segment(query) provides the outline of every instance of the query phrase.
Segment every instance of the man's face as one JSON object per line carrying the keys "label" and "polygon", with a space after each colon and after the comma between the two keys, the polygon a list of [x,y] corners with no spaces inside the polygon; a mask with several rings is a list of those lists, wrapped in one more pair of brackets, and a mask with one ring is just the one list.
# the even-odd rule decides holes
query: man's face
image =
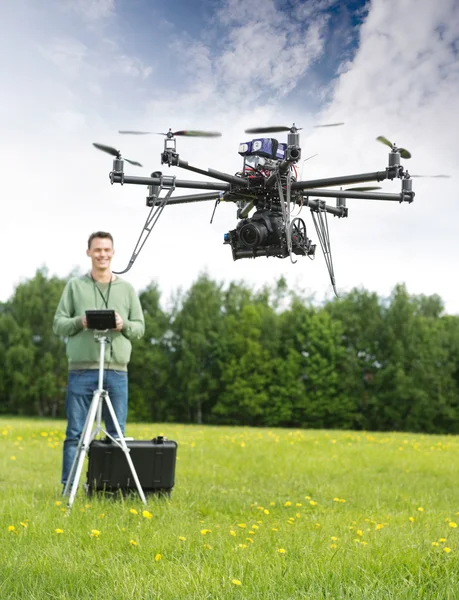
{"label": "man's face", "polygon": [[94,238],[91,242],[91,247],[86,252],[91,259],[93,268],[99,270],[106,270],[110,268],[111,262],[114,252],[112,241],[108,238]]}

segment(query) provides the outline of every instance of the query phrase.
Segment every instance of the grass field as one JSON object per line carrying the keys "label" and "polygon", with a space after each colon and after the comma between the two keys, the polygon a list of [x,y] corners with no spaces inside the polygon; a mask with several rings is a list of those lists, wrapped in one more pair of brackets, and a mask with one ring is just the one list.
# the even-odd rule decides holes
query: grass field
{"label": "grass field", "polygon": [[179,442],[176,485],[170,500],[150,497],[146,508],[136,496],[126,499],[87,498],[81,488],[69,515],[59,485],[64,421],[0,419],[0,599],[201,599],[252,598],[275,599],[352,599],[459,598],[459,443],[457,437],[414,435],[166,425],[129,425],[126,434],[143,440],[162,434]]}

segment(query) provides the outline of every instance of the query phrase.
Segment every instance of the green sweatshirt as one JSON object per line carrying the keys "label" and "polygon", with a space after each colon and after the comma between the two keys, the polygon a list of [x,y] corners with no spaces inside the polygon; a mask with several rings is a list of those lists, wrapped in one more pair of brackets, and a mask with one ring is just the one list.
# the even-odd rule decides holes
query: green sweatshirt
{"label": "green sweatshirt", "polygon": [[131,284],[117,276],[111,284],[109,293],[109,285],[93,281],[89,274],[79,277],[73,278],[67,283],[62,295],[55,314],[53,326],[54,333],[67,338],[67,353],[69,364],[69,370],[86,369],[99,369],[100,344],[95,340],[93,331],[83,328],[82,320],[86,310],[97,309],[113,309],[120,315],[123,321],[123,328],[121,332],[113,330],[108,333],[109,342],[105,348],[105,368],[126,371],[130,359],[132,347],[129,339],[140,338],[144,335],[145,325],[143,311],[137,295]]}

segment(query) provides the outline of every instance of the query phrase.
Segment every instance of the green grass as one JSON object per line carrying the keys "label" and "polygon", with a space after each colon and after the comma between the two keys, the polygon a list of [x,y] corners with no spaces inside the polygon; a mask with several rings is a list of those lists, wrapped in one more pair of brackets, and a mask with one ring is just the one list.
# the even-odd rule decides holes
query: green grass
{"label": "green grass", "polygon": [[437,436],[166,425],[128,425],[127,435],[146,439],[162,434],[179,442],[175,489],[170,500],[148,497],[148,507],[144,507],[136,495],[126,499],[87,498],[81,488],[69,515],[59,485],[64,421],[0,419],[0,599],[204,599],[249,598],[272,599],[459,599],[459,507],[459,443],[457,437]]}

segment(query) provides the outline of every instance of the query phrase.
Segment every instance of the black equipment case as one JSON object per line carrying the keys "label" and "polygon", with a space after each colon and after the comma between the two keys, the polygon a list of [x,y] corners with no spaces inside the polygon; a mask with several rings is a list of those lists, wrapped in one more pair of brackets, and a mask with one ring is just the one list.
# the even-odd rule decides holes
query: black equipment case
{"label": "black equipment case", "polygon": [[[177,443],[161,436],[148,440],[134,440],[126,439],[126,444],[130,451],[130,456],[134,465],[141,486],[145,494],[149,493],[170,494],[175,482],[175,474]],[[87,481],[87,490],[89,495],[96,491],[115,492],[119,490],[123,492],[136,491],[137,489],[131,470],[123,450],[109,439],[103,440],[93,440],[89,447]]]}

